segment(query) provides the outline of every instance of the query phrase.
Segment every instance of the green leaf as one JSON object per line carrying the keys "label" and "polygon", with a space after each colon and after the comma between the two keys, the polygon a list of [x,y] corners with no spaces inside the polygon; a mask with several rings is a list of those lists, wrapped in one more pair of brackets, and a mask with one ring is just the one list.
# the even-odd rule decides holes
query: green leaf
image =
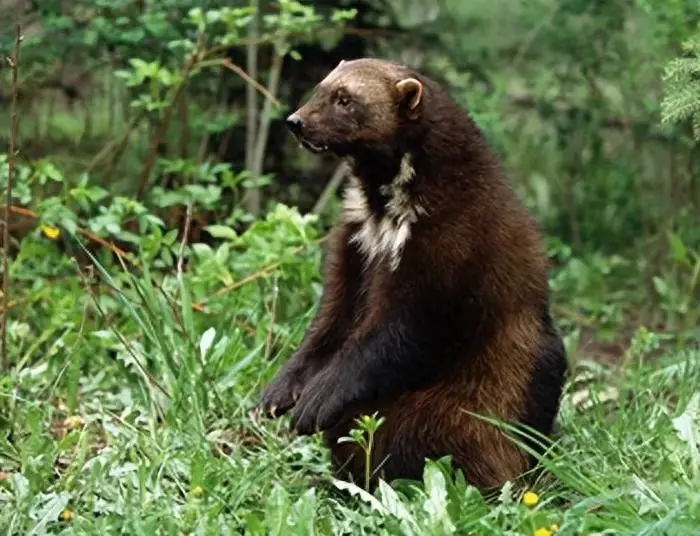
{"label": "green leaf", "polygon": [[388,514],[388,509],[383,504],[372,495],[362,488],[353,483],[335,479],[333,482],[334,486],[343,491],[347,491],[352,495],[357,496],[372,507],[372,509],[383,514]]}
{"label": "green leaf", "polygon": [[669,232],[668,237],[672,253],[675,261],[681,263],[687,263],[689,259],[688,255],[688,251],[685,245],[679,236],[675,233]]}
{"label": "green leaf", "polygon": [[265,524],[268,530],[267,534],[273,536],[285,536],[288,532],[289,527],[288,522],[288,517],[290,505],[287,491],[280,484],[275,484],[267,501],[267,505],[265,515]]}
{"label": "green leaf", "polygon": [[687,444],[690,453],[690,457],[692,465],[691,470],[696,479],[700,474],[700,392],[694,393],[682,414],[672,420],[673,426],[676,431],[678,438]]}
{"label": "green leaf", "polygon": [[380,480],[378,484],[378,493],[382,504],[388,512],[402,522],[405,530],[410,534],[414,534],[419,535],[421,532],[419,524],[411,513],[409,509],[402,501],[398,494],[385,481]]}
{"label": "green leaf", "polygon": [[445,477],[437,465],[433,462],[428,462],[425,467],[424,472],[424,485],[428,496],[423,506],[433,524],[440,527],[443,534],[450,534],[455,532],[455,527],[450,518],[448,510],[447,494]]}
{"label": "green leaf", "polygon": [[235,240],[238,236],[234,229],[228,226],[220,225],[215,224],[205,227],[205,230],[215,238],[224,238],[232,240]]}
{"label": "green leaf", "polygon": [[200,354],[203,361],[211,347],[216,334],[216,330],[212,327],[204,332],[200,338],[199,344]]}
{"label": "green leaf", "polygon": [[59,515],[66,507],[70,501],[71,495],[69,492],[61,492],[61,493],[49,495],[47,500],[36,515],[37,522],[29,533],[31,535],[45,533],[45,529],[48,524],[57,520]]}

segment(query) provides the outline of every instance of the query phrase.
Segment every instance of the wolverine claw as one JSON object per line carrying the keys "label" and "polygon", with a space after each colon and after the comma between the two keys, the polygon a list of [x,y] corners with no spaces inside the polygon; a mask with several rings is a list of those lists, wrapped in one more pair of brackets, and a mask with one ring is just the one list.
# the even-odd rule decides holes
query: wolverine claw
{"label": "wolverine claw", "polygon": [[310,435],[314,434],[314,427],[312,424],[311,420],[308,416],[307,418],[308,412],[303,410],[300,412],[295,411],[292,415],[291,422],[291,427],[300,435]]}

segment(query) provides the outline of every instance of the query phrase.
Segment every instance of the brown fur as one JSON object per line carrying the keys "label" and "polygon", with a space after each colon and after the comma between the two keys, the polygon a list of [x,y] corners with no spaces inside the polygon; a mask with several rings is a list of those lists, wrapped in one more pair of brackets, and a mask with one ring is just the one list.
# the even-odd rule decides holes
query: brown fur
{"label": "brown fur", "polygon": [[[313,98],[296,113],[295,133],[310,150],[327,150],[352,158],[356,190],[346,206],[346,216],[330,237],[322,302],[303,344],[263,395],[263,406],[280,414],[292,409],[292,421],[302,434],[323,429],[336,468],[358,478],[363,473],[363,455],[353,444],[337,444],[359,414],[377,411],[387,419],[376,435],[373,464],[386,478],[419,477],[425,459],[450,455],[469,481],[481,487],[496,486],[519,475],[530,465],[527,456],[492,425],[466,414],[463,410],[530,425],[548,434],[558,406],[565,366],[563,347],[549,320],[547,265],[537,228],[504,179],[498,164],[477,128],[441,88],[415,71],[382,60],[343,61],[317,88]],[[382,222],[393,198],[408,224],[391,226],[389,249],[362,247],[380,226],[364,227],[366,220]],[[387,194],[393,184],[398,195]]]}

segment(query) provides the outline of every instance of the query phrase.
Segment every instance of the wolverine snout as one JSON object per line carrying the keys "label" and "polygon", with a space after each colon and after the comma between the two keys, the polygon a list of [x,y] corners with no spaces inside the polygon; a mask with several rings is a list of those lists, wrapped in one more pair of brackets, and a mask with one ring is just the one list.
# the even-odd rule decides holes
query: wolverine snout
{"label": "wolverine snout", "polygon": [[[317,139],[318,137],[314,132],[310,133],[305,121],[301,115],[297,112],[290,114],[285,120],[285,123],[290,131],[298,140],[302,146],[314,153],[322,153],[328,151],[329,147],[325,141]],[[311,130],[316,130],[312,128]]]}
{"label": "wolverine snout", "polygon": [[304,122],[302,118],[296,113],[293,113],[286,118],[285,122],[290,131],[295,134],[299,134],[303,128]]}

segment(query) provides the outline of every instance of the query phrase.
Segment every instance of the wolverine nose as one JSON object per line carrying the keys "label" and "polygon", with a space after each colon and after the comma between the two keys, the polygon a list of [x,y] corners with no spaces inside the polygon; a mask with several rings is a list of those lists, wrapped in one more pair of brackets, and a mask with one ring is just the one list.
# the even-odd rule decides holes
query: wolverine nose
{"label": "wolverine nose", "polygon": [[286,124],[289,129],[295,134],[299,133],[303,127],[304,123],[303,119],[295,113],[293,113],[286,118]]}

